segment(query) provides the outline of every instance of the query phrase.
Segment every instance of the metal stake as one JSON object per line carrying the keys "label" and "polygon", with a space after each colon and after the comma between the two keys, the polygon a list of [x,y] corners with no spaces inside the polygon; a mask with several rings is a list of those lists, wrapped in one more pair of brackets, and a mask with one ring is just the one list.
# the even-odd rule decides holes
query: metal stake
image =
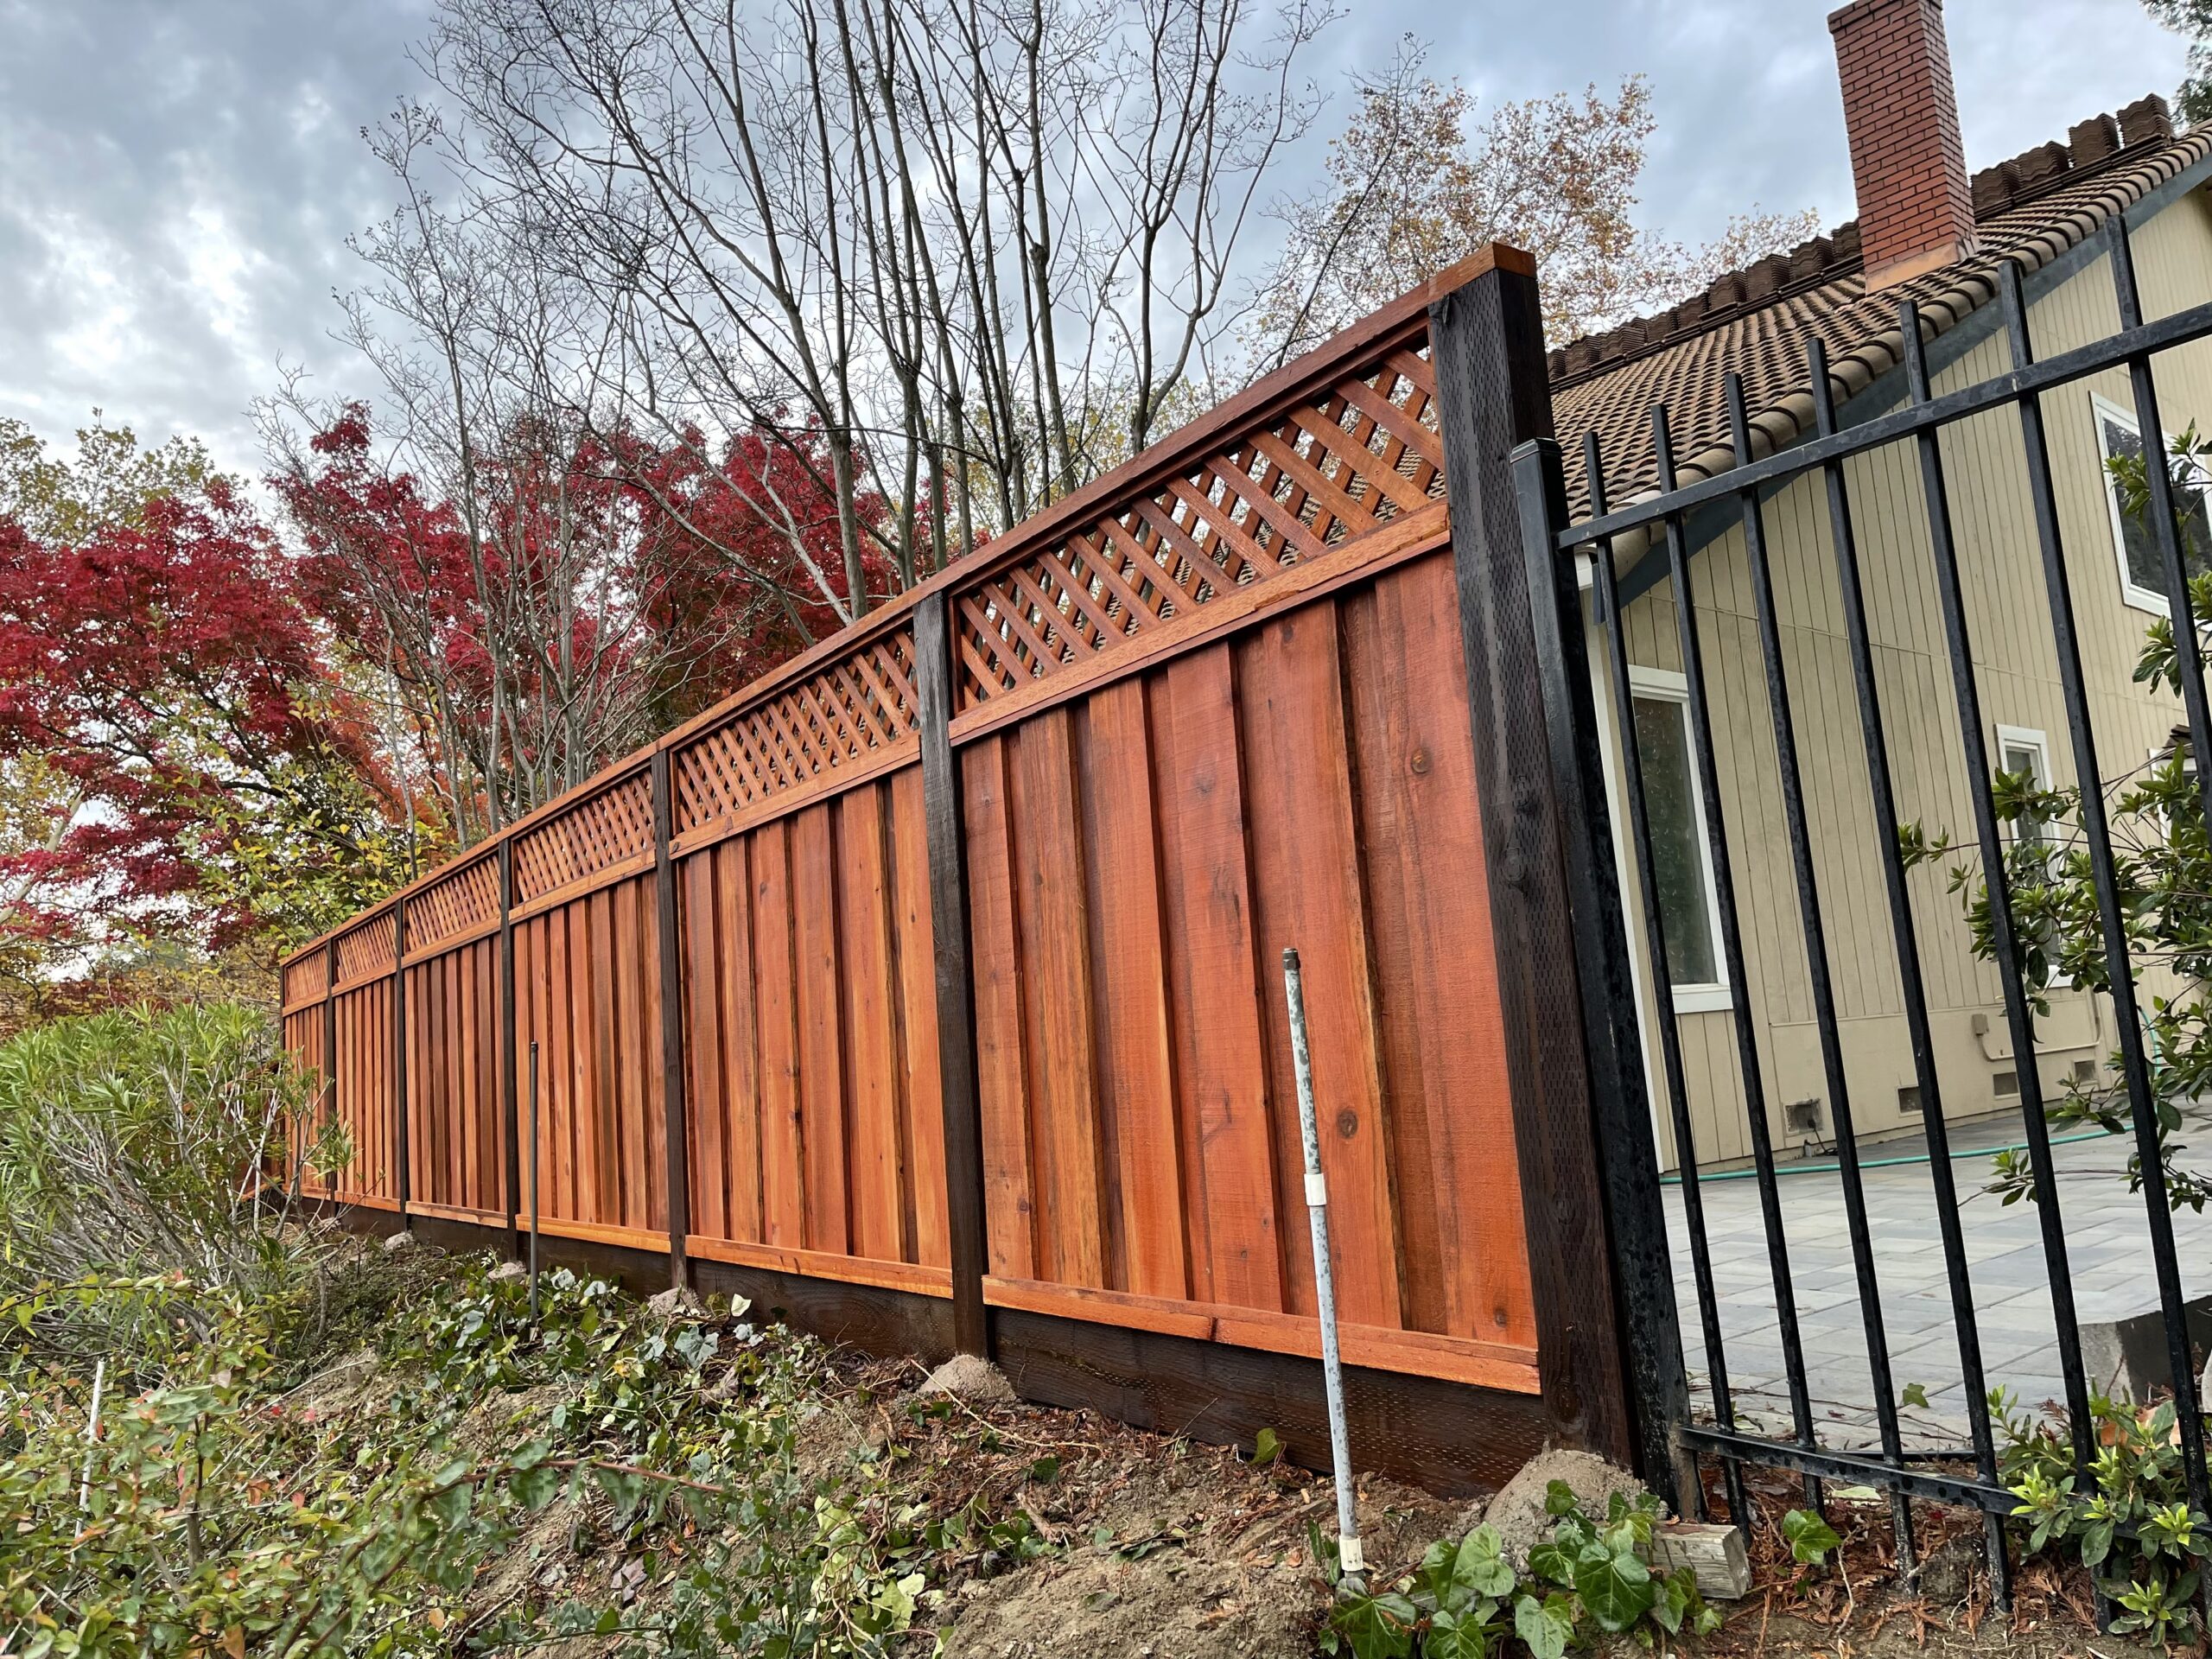
{"label": "metal stake", "polygon": [[1329,1240],[1325,1178],[1320,1166],[1319,1138],[1299,953],[1294,947],[1284,949],[1282,958],[1294,1071],[1298,1091],[1306,1195],[1309,1210],[1325,1392],[1338,1516],[1339,1563],[1345,1582],[1358,1590],[1364,1571],[1363,1552],[1357,1522],[1348,1427],[1344,1408]]}
{"label": "metal stake", "polygon": [[529,1175],[531,1230],[529,1261],[530,1316],[534,1325],[538,1317],[539,1162],[538,1117],[539,1114],[538,1066],[538,1042],[534,1039],[530,1043],[529,1065],[530,1170]]}

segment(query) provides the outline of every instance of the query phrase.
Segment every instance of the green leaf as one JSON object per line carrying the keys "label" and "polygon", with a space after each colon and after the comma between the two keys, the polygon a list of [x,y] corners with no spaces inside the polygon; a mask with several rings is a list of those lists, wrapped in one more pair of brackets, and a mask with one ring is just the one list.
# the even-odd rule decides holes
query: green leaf
{"label": "green leaf", "polygon": [[1513,1567],[1503,1557],[1502,1538],[1494,1527],[1485,1524],[1471,1529],[1463,1540],[1453,1560],[1452,1576],[1455,1586],[1462,1587],[1472,1596],[1502,1602],[1513,1592],[1516,1580]]}
{"label": "green leaf", "polygon": [[1548,1483],[1545,1506],[1547,1515],[1555,1518],[1578,1513],[1580,1510],[1579,1501],[1570,1485],[1563,1480],[1554,1479]]}
{"label": "green leaf", "polygon": [[1491,1626],[1487,1619],[1469,1614],[1440,1610],[1433,1617],[1422,1642],[1422,1659],[1488,1659]]}
{"label": "green leaf", "polygon": [[592,1471],[594,1478],[617,1510],[618,1516],[625,1520],[636,1510],[642,1497],[645,1484],[641,1477],[627,1471],[594,1465]]}
{"label": "green leaf", "polygon": [[1628,1630],[1654,1604],[1656,1595],[1648,1567],[1630,1551],[1609,1549],[1601,1545],[1584,1552],[1576,1565],[1575,1590],[1595,1622],[1609,1634]]}
{"label": "green leaf", "polygon": [[515,1471],[509,1478],[509,1489],[517,1500],[532,1512],[541,1511],[550,1503],[563,1485],[561,1471],[541,1463]]}
{"label": "green leaf", "polygon": [[1277,1461],[1282,1453],[1281,1443],[1276,1432],[1271,1427],[1262,1427],[1255,1435],[1251,1461],[1254,1467],[1265,1466]]}
{"label": "green leaf", "polygon": [[1914,1382],[1907,1385],[1902,1392],[1899,1403],[1901,1407],[1926,1409],[1929,1405],[1924,1383]]}
{"label": "green leaf", "polygon": [[1815,1511],[1794,1508],[1784,1515],[1781,1530],[1789,1547],[1793,1559],[1802,1565],[1822,1565],[1828,1552],[1840,1547],[1840,1537],[1826,1520]]}
{"label": "green leaf", "polygon": [[1332,1626],[1345,1638],[1357,1659],[1410,1659],[1414,1639],[1414,1625],[1420,1617],[1418,1609],[1405,1596],[1389,1592],[1380,1595],[1364,1595],[1351,1598],[1339,1605],[1332,1618]]}
{"label": "green leaf", "polygon": [[1541,1600],[1530,1594],[1519,1597],[1515,1605],[1515,1630],[1535,1659],[1561,1659],[1574,1634],[1571,1605],[1564,1596],[1554,1595]]}
{"label": "green leaf", "polygon": [[1031,1480],[1042,1484],[1049,1484],[1056,1478],[1060,1466],[1060,1461],[1057,1455],[1047,1454],[1036,1459],[1030,1466],[1028,1474]]}
{"label": "green leaf", "polygon": [[1529,1570],[1533,1575],[1565,1587],[1572,1587],[1574,1581],[1575,1558],[1573,1553],[1554,1541],[1546,1541],[1535,1546],[1529,1552]]}

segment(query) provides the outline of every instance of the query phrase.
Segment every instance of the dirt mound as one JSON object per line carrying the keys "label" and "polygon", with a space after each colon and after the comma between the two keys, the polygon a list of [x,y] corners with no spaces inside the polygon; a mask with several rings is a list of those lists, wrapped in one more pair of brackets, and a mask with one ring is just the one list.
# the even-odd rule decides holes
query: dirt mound
{"label": "dirt mound", "polygon": [[[1308,1550],[1307,1522],[1333,1531],[1332,1489],[1300,1471],[1251,1468],[1224,1452],[1110,1428],[1089,1438],[1098,1455],[1048,1484],[1030,1483],[1018,1501],[1058,1552],[1001,1576],[969,1582],[955,1593],[959,1611],[945,1642],[949,1659],[1306,1659],[1326,1605],[1326,1592]],[[1452,1506],[1379,1480],[1365,1491],[1359,1514],[1373,1560],[1395,1564],[1418,1553],[1451,1522]]]}

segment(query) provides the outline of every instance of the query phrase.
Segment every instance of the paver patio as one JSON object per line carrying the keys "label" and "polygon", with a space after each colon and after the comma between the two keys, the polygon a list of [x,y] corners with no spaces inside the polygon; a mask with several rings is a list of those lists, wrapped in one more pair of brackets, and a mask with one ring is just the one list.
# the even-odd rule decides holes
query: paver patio
{"label": "paver patio", "polygon": [[[1961,1445],[1969,1423],[1930,1168],[1923,1160],[1864,1167],[1871,1236],[1897,1389],[1920,1383],[1929,1406],[1904,1412],[1907,1443]],[[1981,1191],[1991,1176],[1989,1149],[2021,1141],[2019,1118],[2012,1116],[1953,1128],[1954,1147],[1975,1150],[1953,1160],[1986,1377],[2031,1404],[2063,1397],[2040,1224],[2035,1205],[2004,1204]],[[1840,1447],[1876,1444],[1872,1389],[1840,1175],[1805,1169],[1781,1175],[1779,1189],[1815,1423],[1823,1443]],[[1787,1433],[1790,1423],[1777,1306],[1756,1180],[1707,1176],[1701,1184],[1727,1364],[1739,1422],[1763,1432]],[[2158,1306],[2144,1204],[2121,1174],[2133,1141],[2101,1135],[2053,1148],[2079,1319],[2085,1322],[2123,1318]],[[1671,1182],[1664,1191],[1685,1347],[1700,1414],[1712,1403],[1680,1185]],[[2183,1211],[2173,1218],[2185,1287],[2191,1296],[2212,1291],[2212,1217]],[[1862,1147],[1862,1165],[1925,1154],[1918,1138]],[[2209,1124],[2193,1119],[2183,1138],[2203,1147]],[[1796,1163],[1832,1166],[1831,1157]]]}

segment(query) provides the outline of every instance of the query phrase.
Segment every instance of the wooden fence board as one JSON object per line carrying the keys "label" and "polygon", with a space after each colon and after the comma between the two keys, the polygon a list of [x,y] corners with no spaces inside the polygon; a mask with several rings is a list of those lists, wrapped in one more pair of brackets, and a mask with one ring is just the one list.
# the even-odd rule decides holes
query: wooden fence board
{"label": "wooden fence board", "polygon": [[1167,980],[1175,1017],[1177,1110],[1192,1185],[1189,1204],[1194,1262],[1192,1294],[1198,1299],[1271,1309],[1283,1306],[1280,1231],[1255,955],[1230,647],[1219,643],[1166,667],[1154,712]]}
{"label": "wooden fence board", "polygon": [[905,1190],[912,1211],[908,1230],[917,1262],[940,1268],[950,1267],[946,1171],[937,1005],[933,984],[934,943],[921,768],[916,765],[894,774],[888,782],[893,891],[890,896],[896,923],[899,990],[897,1011],[900,1037],[899,1109],[911,1173]]}
{"label": "wooden fence board", "polygon": [[[1340,680],[1340,647],[1334,602],[1324,601],[1258,627],[1239,644],[1240,729],[1244,750],[1248,831],[1255,872],[1255,928],[1275,1114],[1279,1214],[1295,1215],[1303,1205],[1294,1083],[1281,976],[1283,948],[1297,946],[1304,961],[1314,1085],[1334,1231],[1347,1241],[1336,1262],[1337,1303],[1345,1319],[1388,1328],[1402,1322],[1397,1237],[1376,1048],[1373,988]],[[1311,1256],[1295,1248],[1286,1251],[1287,1311],[1313,1313],[1314,1290]]]}
{"label": "wooden fence board", "polygon": [[1088,895],[1101,1094],[1121,1247],[1110,1281],[1116,1287],[1146,1295],[1178,1298],[1189,1294],[1182,1148],[1177,1129],[1162,937],[1146,681],[1128,678],[1090,697],[1081,726],[1080,765],[1090,891]]}
{"label": "wooden fence board", "polygon": [[995,735],[962,753],[969,875],[977,1080],[982,1123],[988,1253],[991,1271],[1014,1279],[1034,1277],[1037,1252],[1024,1037],[1025,987],[1014,912],[1014,880],[1004,741]]}
{"label": "wooden fence board", "polygon": [[790,844],[796,1001],[798,1034],[798,1090],[805,1196],[805,1248],[839,1255],[850,1251],[843,1063],[836,919],[837,893],[830,809],[825,803],[804,808],[792,820]]}

